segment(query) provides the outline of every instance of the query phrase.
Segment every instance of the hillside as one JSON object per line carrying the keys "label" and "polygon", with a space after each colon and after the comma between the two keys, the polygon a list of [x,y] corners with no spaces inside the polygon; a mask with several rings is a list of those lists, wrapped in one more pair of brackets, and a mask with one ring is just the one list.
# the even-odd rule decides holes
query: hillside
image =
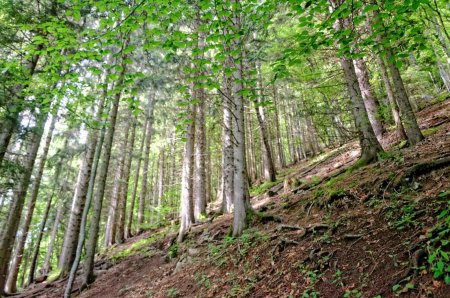
{"label": "hillside", "polygon": [[[186,241],[179,245],[175,244],[177,226],[170,226],[145,232],[97,255],[95,271],[99,278],[89,288],[81,293],[79,297],[344,297],[449,297],[450,287],[443,279],[450,276],[448,257],[450,232],[450,99],[422,110],[417,116],[422,130],[427,137],[415,147],[387,151],[378,162],[358,169],[351,168],[358,155],[358,143],[354,142],[326,152],[315,158],[292,166],[279,173],[278,184],[261,186],[253,191],[252,203],[256,212],[252,215],[250,226],[239,238],[228,237],[232,216],[218,214],[212,210],[203,224],[197,224],[189,231]],[[62,297],[66,279],[35,284],[16,297]],[[286,187],[284,182],[298,180],[295,186]],[[401,147],[402,144],[383,144],[387,147]],[[77,281],[73,289],[77,294]]]}

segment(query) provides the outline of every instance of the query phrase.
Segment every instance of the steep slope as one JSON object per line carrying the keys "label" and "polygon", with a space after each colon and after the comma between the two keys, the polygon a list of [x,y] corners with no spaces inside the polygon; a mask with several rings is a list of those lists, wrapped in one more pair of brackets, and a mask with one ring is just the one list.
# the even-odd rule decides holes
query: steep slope
{"label": "steep slope", "polygon": [[[279,177],[279,181],[299,180],[299,185],[288,187],[280,183],[266,190],[262,185],[257,191],[263,194],[253,197],[252,202],[256,212],[252,217],[249,229],[239,238],[228,237],[232,216],[212,213],[209,221],[192,228],[184,244],[174,245],[176,227],[168,227],[146,232],[121,245],[104,252],[98,257],[96,271],[99,275],[95,283],[87,290],[81,293],[79,297],[396,297],[449,297],[450,288],[442,279],[434,279],[433,274],[440,270],[450,274],[450,268],[440,268],[439,257],[445,266],[449,266],[448,256],[438,254],[449,250],[450,218],[442,210],[449,210],[450,186],[450,99],[421,111],[418,115],[421,128],[428,137],[415,147],[389,151],[376,164],[353,170],[349,169],[358,156],[358,145],[352,143],[328,152],[314,159],[289,168]],[[36,285],[22,293],[19,297],[61,297],[65,280]],[[430,267],[429,257],[435,254],[436,258]],[[384,147],[402,146],[387,142]]]}

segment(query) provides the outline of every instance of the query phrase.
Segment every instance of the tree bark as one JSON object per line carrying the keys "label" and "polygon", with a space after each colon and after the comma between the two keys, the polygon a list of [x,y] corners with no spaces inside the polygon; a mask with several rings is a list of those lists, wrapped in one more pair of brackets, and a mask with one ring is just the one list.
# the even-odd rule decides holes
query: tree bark
{"label": "tree bark", "polygon": [[144,161],[142,177],[141,183],[141,187],[139,199],[139,205],[137,223],[137,233],[140,233],[142,230],[142,226],[145,220],[145,201],[147,193],[148,173],[150,157],[150,148],[152,137],[153,121],[154,99],[150,97],[148,105],[148,123],[146,135],[146,141],[144,155]]}
{"label": "tree bark", "polygon": [[[93,282],[95,278],[93,270],[94,268],[94,259],[98,240],[100,219],[106,183],[107,176],[115,130],[120,98],[121,98],[121,92],[117,92],[113,99],[108,125],[105,136],[105,141],[104,145],[102,162],[100,166],[96,196],[95,194],[89,237],[86,246],[86,257],[83,276],[83,285],[88,285]],[[120,78],[117,85],[121,86],[125,78],[125,65],[122,65],[122,71],[119,76]],[[72,268],[73,271],[74,266]]]}
{"label": "tree bark", "polygon": [[[93,162],[98,140],[98,130],[94,130],[89,133],[86,151],[78,176],[70,214],[67,226],[62,249],[59,260],[59,267],[61,271],[61,275],[64,275],[68,273],[75,257],[76,249],[80,228],[82,214],[85,204],[88,192]],[[96,114],[96,121],[100,121],[101,118],[104,111],[105,100],[107,91],[106,87],[99,103],[99,107]]]}
{"label": "tree bark", "polygon": [[22,212],[28,188],[30,181],[43,132],[47,116],[47,112],[42,112],[38,116],[36,126],[31,134],[30,143],[28,144],[27,153],[24,164],[24,170],[21,179],[18,183],[17,189],[14,194],[12,202],[10,205],[8,214],[0,239],[0,295],[5,293],[5,283],[6,283],[8,267],[12,251]]}
{"label": "tree bark", "polygon": [[[188,114],[189,112],[189,123],[186,130],[186,140],[184,149],[181,184],[181,197],[180,220],[180,228],[177,241],[181,243],[184,239],[185,234],[194,221],[193,198],[193,183],[192,179],[194,167],[194,153],[195,131],[195,121],[196,117],[195,115],[196,111],[194,106],[190,103]],[[196,96],[193,83],[191,83],[190,90],[192,99],[196,99]]]}
{"label": "tree bark", "polygon": [[400,72],[396,64],[396,60],[390,48],[386,47],[386,57],[390,71],[393,81],[394,91],[400,111],[401,118],[402,118],[404,127],[408,140],[412,146],[424,139],[419,127],[405,88],[403,82]]}
{"label": "tree bark", "polygon": [[364,102],[365,107],[368,115],[369,121],[379,142],[382,140],[382,136],[385,130],[379,116],[379,104],[374,92],[370,83],[369,73],[366,66],[365,62],[361,59],[353,60],[355,70],[361,91]]}
{"label": "tree bark", "polygon": [[117,228],[116,239],[116,243],[123,243],[126,236],[125,233],[125,227],[126,207],[127,197],[129,186],[130,175],[132,159],[133,159],[133,152],[135,140],[137,122],[135,120],[131,120],[133,121],[130,140],[128,143],[128,147],[126,151],[128,154],[125,163],[124,167],[123,177],[121,181],[121,189],[119,198],[118,209],[116,215],[116,224]]}
{"label": "tree bark", "polygon": [[116,215],[117,217],[116,211],[118,207],[122,189],[122,184],[125,168],[125,162],[126,152],[125,154],[127,148],[131,123],[129,120],[131,116],[131,112],[129,112],[126,121],[126,125],[124,131],[124,136],[119,151],[119,159],[115,175],[113,189],[109,207],[108,211],[108,215],[105,233],[104,246],[108,247],[114,243],[116,236]]}
{"label": "tree bark", "polygon": [[382,77],[386,91],[394,122],[396,126],[396,132],[399,140],[403,140],[407,138],[404,129],[403,124],[402,124],[398,107],[397,101],[394,94],[388,73],[383,59],[378,53],[377,57],[378,65],[379,65]]}
{"label": "tree bark", "polygon": [[272,156],[272,153],[269,140],[269,137],[266,125],[266,119],[263,106],[262,107],[263,99],[263,82],[260,64],[259,60],[256,63],[257,78],[258,98],[254,103],[256,116],[258,121],[260,133],[263,164],[263,171],[265,180],[272,182],[276,180],[276,173]]}
{"label": "tree bark", "polygon": [[55,128],[57,117],[57,110],[52,118],[45,140],[42,154],[36,170],[35,177],[32,187],[31,195],[27,206],[27,210],[24,223],[22,229],[22,231],[17,243],[15,256],[12,261],[10,268],[5,290],[10,293],[13,293],[17,291],[16,285],[25,245],[30,227],[38,196],[43,173],[53,135],[53,131]]}

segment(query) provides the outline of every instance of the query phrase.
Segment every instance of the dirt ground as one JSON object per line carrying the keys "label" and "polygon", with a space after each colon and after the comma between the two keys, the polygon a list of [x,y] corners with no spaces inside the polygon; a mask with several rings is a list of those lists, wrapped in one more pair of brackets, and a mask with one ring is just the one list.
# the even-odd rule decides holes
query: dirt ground
{"label": "dirt ground", "polygon": [[[426,108],[418,113],[420,128],[427,133],[426,139],[416,146],[388,152],[379,162],[353,171],[343,171],[356,162],[359,152],[357,142],[350,143],[341,148],[326,152],[322,157],[296,165],[288,173],[302,182],[299,186],[289,189],[274,185],[272,195],[265,194],[252,198],[252,203],[257,212],[252,216],[250,229],[237,239],[227,237],[232,219],[231,215],[211,217],[211,221],[192,228],[185,242],[178,247],[173,244],[175,234],[167,230],[165,236],[137,249],[133,255],[117,258],[112,257],[154,235],[157,231],[148,231],[99,256],[97,266],[98,279],[86,290],[78,294],[76,283],[73,294],[82,297],[319,297],[450,297],[450,286],[433,278],[426,261],[427,255],[426,247],[430,230],[436,223],[438,214],[445,208],[450,197],[450,164],[444,161],[450,157],[450,100]],[[34,285],[16,297],[62,297],[66,279],[54,282]],[[392,132],[385,137],[391,141],[384,144],[385,148],[394,147],[395,139]],[[427,166],[437,160],[443,160],[441,165]]]}

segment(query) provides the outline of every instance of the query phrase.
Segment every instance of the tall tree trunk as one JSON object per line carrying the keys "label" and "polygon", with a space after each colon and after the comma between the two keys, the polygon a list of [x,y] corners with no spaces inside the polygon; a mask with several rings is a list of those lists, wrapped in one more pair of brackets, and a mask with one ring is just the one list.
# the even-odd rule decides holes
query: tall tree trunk
{"label": "tall tree trunk", "polygon": [[[87,285],[93,282],[95,278],[93,270],[94,268],[94,258],[98,240],[100,219],[106,183],[114,136],[121,92],[117,92],[114,96],[107,129],[106,131],[102,162],[100,166],[96,196],[95,194],[89,237],[86,246],[86,258],[83,276],[83,285]],[[125,77],[126,66],[122,62],[122,71],[119,76],[120,78],[117,85],[122,87]],[[76,253],[80,254],[80,250]],[[72,270],[73,272],[74,267],[73,265]]]}
{"label": "tall tree trunk", "polygon": [[[194,221],[193,194],[193,182],[192,178],[194,169],[194,152],[196,108],[190,103],[188,114],[189,112],[189,123],[186,130],[186,140],[184,150],[182,171],[181,184],[180,217],[180,227],[177,239],[178,242],[183,242],[185,234]],[[196,99],[196,92],[194,89],[194,83],[191,83],[190,90],[192,99]]]}
{"label": "tall tree trunk", "polygon": [[401,118],[402,118],[404,127],[408,140],[412,146],[423,140],[423,136],[418,125],[415,115],[410,102],[399,70],[396,64],[396,60],[390,48],[386,47],[386,57],[392,78],[393,81],[394,91],[400,111]]}
{"label": "tall tree trunk", "polygon": [[273,87],[273,92],[274,112],[275,122],[276,138],[276,142],[278,149],[278,161],[281,168],[285,168],[286,166],[286,161],[284,152],[283,139],[281,135],[280,120],[278,109],[278,97],[277,90],[275,84],[271,87]]}
{"label": "tall tree trunk", "polygon": [[382,141],[382,136],[385,131],[382,123],[379,116],[379,104],[371,85],[370,82],[369,72],[363,59],[357,59],[353,61],[355,70],[361,91],[364,102],[365,107],[367,112],[370,124],[371,124],[378,141]]}
{"label": "tall tree trunk", "polygon": [[396,132],[399,140],[403,140],[407,138],[404,129],[403,124],[402,124],[398,107],[397,101],[394,94],[388,73],[383,59],[378,53],[377,60],[380,70],[386,91],[394,122],[396,126]]}
{"label": "tall tree trunk", "polygon": [[196,127],[195,138],[196,136],[195,145],[194,186],[193,192],[194,200],[194,217],[195,221],[199,221],[202,217],[206,215],[207,194],[206,189],[206,146],[205,123],[205,100],[204,91],[201,89],[196,90],[198,96],[199,102],[196,106],[196,122],[195,129]]}
{"label": "tall tree trunk", "polygon": [[131,166],[132,161],[133,157],[133,152],[135,140],[137,121],[133,121],[130,140],[126,151],[128,154],[125,162],[123,175],[120,194],[119,198],[118,209],[116,215],[116,224],[117,228],[116,239],[116,243],[122,243],[126,237],[125,232],[126,203],[127,199],[129,185]]}
{"label": "tall tree trunk", "polygon": [[[161,221],[160,212],[160,208],[162,205],[162,200],[164,192],[164,180],[166,176],[165,173],[165,151],[163,147],[160,152],[159,171],[158,179],[157,196],[156,206],[158,209],[157,223],[159,224],[160,219]],[[155,181],[155,189],[156,187],[156,179]]]}
{"label": "tall tree trunk", "polygon": [[[98,138],[98,130],[92,130],[89,135],[86,152],[81,166],[79,172],[75,191],[73,199],[69,218],[64,239],[63,245],[59,260],[59,267],[63,276],[68,273],[75,257],[79,234],[82,214],[85,204],[89,188],[89,183],[91,175],[92,167],[97,146]],[[96,115],[96,120],[100,122],[104,109],[107,87],[104,88]]]}
{"label": "tall tree trunk", "polygon": [[344,75],[347,85],[348,90],[352,103],[352,109],[359,137],[361,149],[361,155],[360,160],[362,164],[370,163],[378,159],[377,154],[383,151],[370,124],[361,93],[352,60],[345,57],[341,57],[341,66],[344,71]]}
{"label": "tall tree trunk", "polygon": [[[222,209],[223,213],[230,213],[232,209],[234,198],[233,199],[234,183],[234,154],[233,133],[232,128],[233,124],[232,119],[232,111],[233,105],[231,91],[231,87],[232,81],[230,77],[224,74],[223,89],[224,89],[223,102],[223,144],[222,189]],[[231,57],[227,56],[225,63],[226,67],[231,64]]]}
{"label": "tall tree trunk", "polygon": [[[233,111],[234,119],[233,134],[235,138],[234,155],[234,199],[233,236],[236,237],[241,235],[246,226],[247,209],[250,209],[249,202],[248,180],[246,170],[245,140],[244,105],[244,99],[242,94],[243,86],[242,80],[243,70],[243,65],[242,56],[241,59],[234,63],[236,69],[233,75],[233,91],[234,107]],[[241,22],[240,17],[241,9],[239,1],[235,0],[235,8],[233,20],[235,32],[241,30]],[[242,55],[241,40],[234,39],[232,43],[232,50],[238,50]]]}
{"label": "tall tree trunk", "polygon": [[144,155],[144,161],[142,177],[141,183],[141,187],[139,199],[139,205],[137,223],[137,232],[140,233],[145,220],[145,201],[147,193],[148,173],[150,157],[150,148],[152,137],[153,119],[154,99],[150,97],[148,105],[148,123],[146,135],[146,141]]}
{"label": "tall tree trunk", "polygon": [[28,145],[26,157],[25,157],[23,174],[20,181],[18,183],[17,188],[13,196],[12,202],[9,207],[8,215],[1,234],[0,245],[0,295],[5,293],[5,283],[6,283],[8,267],[17,232],[19,227],[20,220],[26,196],[30,182],[36,158],[47,117],[47,112],[42,112],[38,116],[36,126],[31,134],[30,141]]}
{"label": "tall tree trunk", "polygon": [[265,180],[272,182],[276,180],[276,173],[272,156],[272,151],[270,145],[268,131],[266,125],[266,119],[263,107],[263,82],[261,69],[260,62],[257,60],[256,65],[257,77],[258,99],[254,102],[256,115],[258,121],[260,133],[261,143],[262,147],[261,147],[264,170],[263,171]]}
{"label": "tall tree trunk", "polygon": [[108,211],[108,215],[105,233],[104,245],[107,247],[112,245],[114,243],[116,236],[116,218],[117,214],[116,213],[121,195],[122,188],[122,184],[125,168],[125,159],[126,155],[125,153],[127,148],[131,123],[130,121],[131,113],[130,111],[126,120],[126,125],[124,131],[124,136],[119,151],[119,155],[120,155],[115,175],[113,189],[109,207]]}
{"label": "tall tree trunk", "polygon": [[[343,70],[345,79],[352,104],[352,111],[358,133],[361,150],[360,164],[366,164],[378,160],[378,153],[384,151],[377,139],[368,117],[367,111],[364,104],[364,100],[361,92],[353,61],[349,58],[343,55],[340,59],[341,66]],[[335,28],[340,31],[344,28],[349,28],[349,19],[340,19],[335,22]],[[329,0],[332,12],[337,8],[337,4],[335,0]]]}
{"label": "tall tree trunk", "polygon": [[45,140],[42,154],[36,170],[35,177],[32,187],[31,195],[27,207],[27,209],[21,235],[18,240],[16,248],[15,258],[13,258],[10,268],[5,290],[8,292],[13,293],[17,291],[16,285],[25,245],[30,227],[38,196],[43,173],[53,135],[57,118],[57,110],[52,118]]}
{"label": "tall tree trunk", "polygon": [[151,136],[147,136],[147,126],[151,125],[147,116],[143,128],[141,143],[139,149],[139,156],[137,161],[133,183],[133,188],[131,196],[130,209],[128,213],[127,220],[127,224],[125,233],[127,238],[131,237],[132,233],[132,227],[134,210],[137,192],[138,185],[140,174],[140,170],[143,152],[146,138]]}
{"label": "tall tree trunk", "polygon": [[[0,124],[0,166],[1,166],[11,140],[12,136],[20,123],[19,117],[20,113],[23,109],[19,103],[24,100],[22,92],[30,85],[38,63],[40,55],[32,55],[31,58],[25,61],[24,67],[27,73],[28,79],[25,84],[18,84],[15,88],[15,93],[17,98],[13,99],[13,102],[8,104],[7,108],[10,112]],[[38,45],[38,50],[42,49],[44,45]]]}
{"label": "tall tree trunk", "polygon": [[94,193],[94,185],[96,180],[98,167],[102,153],[103,149],[103,144],[105,140],[107,120],[105,120],[103,124],[97,146],[95,151],[93,165],[91,174],[89,180],[89,185],[87,194],[86,199],[86,203],[84,207],[81,219],[80,230],[76,250],[75,257],[71,267],[69,276],[64,295],[66,297],[70,297],[73,283],[74,282],[81,257],[81,255],[85,241],[88,215]]}

